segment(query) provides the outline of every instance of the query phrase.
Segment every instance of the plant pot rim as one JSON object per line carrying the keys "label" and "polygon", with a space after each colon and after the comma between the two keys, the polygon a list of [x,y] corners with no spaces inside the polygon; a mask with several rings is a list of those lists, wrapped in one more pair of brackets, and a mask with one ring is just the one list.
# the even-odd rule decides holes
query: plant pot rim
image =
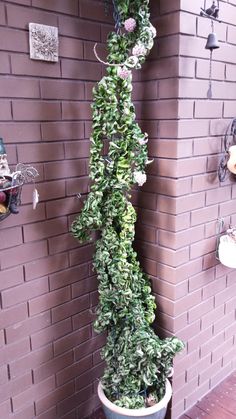
{"label": "plant pot rim", "polygon": [[137,418],[138,417],[144,417],[152,414],[162,409],[167,407],[167,405],[171,398],[172,394],[172,387],[168,379],[166,379],[166,389],[164,397],[156,404],[153,406],[145,408],[133,409],[131,409],[120,407],[111,402],[106,396],[103,390],[101,382],[99,382],[98,387],[98,396],[103,405],[104,405],[110,410],[121,415],[133,417]]}

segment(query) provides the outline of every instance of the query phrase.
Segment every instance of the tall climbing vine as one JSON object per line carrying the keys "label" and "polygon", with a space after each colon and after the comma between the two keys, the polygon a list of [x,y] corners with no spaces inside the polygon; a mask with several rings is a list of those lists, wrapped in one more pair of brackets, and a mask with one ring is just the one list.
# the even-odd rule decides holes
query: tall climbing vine
{"label": "tall climbing vine", "polygon": [[[72,225],[73,235],[81,241],[89,240],[91,231],[100,231],[100,236],[96,243],[94,262],[99,281],[99,304],[97,310],[97,318],[94,325],[97,332],[107,331],[107,342],[102,352],[102,356],[107,363],[102,380],[103,387],[108,398],[119,406],[134,408],[145,406],[148,396],[157,401],[163,396],[165,389],[165,379],[169,372],[174,355],[184,346],[176,337],[161,339],[156,335],[151,325],[155,318],[155,302],[151,292],[149,280],[142,270],[133,247],[136,213],[130,201],[130,190],[135,183],[141,186],[146,180],[145,167],[149,163],[147,153],[148,136],[140,128],[135,119],[135,110],[132,100],[132,70],[140,68],[152,46],[156,32],[150,21],[149,0],[112,0],[115,7],[116,30],[109,35],[108,42],[107,73],[93,90],[94,99],[92,107],[93,111],[93,126],[91,138],[90,175],[92,182],[91,190],[82,211]],[[108,153],[104,155],[104,146],[108,144]],[[96,57],[100,60],[98,54],[95,48]]]}

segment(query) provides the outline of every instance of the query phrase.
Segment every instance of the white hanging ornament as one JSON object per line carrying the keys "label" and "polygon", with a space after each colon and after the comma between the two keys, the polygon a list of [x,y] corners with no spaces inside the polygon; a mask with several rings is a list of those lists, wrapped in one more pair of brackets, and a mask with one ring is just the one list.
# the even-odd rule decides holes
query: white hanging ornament
{"label": "white hanging ornament", "polygon": [[34,187],[33,194],[33,209],[35,210],[39,201],[39,194],[37,189],[35,188]]}

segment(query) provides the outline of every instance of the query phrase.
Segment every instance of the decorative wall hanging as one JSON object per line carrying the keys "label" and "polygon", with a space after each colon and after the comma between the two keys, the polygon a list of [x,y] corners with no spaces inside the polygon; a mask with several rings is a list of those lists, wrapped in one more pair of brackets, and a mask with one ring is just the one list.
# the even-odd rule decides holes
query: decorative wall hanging
{"label": "decorative wall hanging", "polygon": [[208,36],[207,42],[205,48],[209,50],[210,50],[210,55],[209,76],[209,87],[207,93],[207,98],[210,99],[212,98],[212,54],[214,50],[219,48],[220,46],[217,37],[216,33],[214,31],[214,21],[216,21],[221,22],[218,20],[219,14],[219,0],[217,2],[217,7],[214,0],[211,6],[207,9],[206,6],[207,0],[204,0],[204,5],[201,9],[200,15],[207,18],[211,19],[211,27],[212,31]]}
{"label": "decorative wall hanging", "polygon": [[29,32],[30,54],[30,58],[36,60],[41,60],[53,62],[58,62],[58,28],[56,27],[44,25],[36,23],[29,23]]}
{"label": "decorative wall hanging", "polygon": [[229,227],[223,235],[222,234],[224,227],[224,219],[220,218],[217,222],[217,244],[216,257],[223,265],[228,267],[231,268],[236,268],[236,226],[229,226]]}
{"label": "decorative wall hanging", "polygon": [[[21,202],[21,191],[24,184],[34,180],[34,179],[38,174],[37,170],[33,167],[28,165],[18,164],[15,171],[11,174],[7,160],[7,156],[4,144],[2,139],[0,137],[0,221],[1,221],[11,214],[15,214],[19,213],[18,207]],[[38,201],[38,194],[36,189],[34,189],[33,198],[33,207],[36,208],[35,201]]]}
{"label": "decorative wall hanging", "polygon": [[222,158],[221,159],[218,170],[218,175],[220,182],[222,182],[226,179],[227,170],[233,174],[234,175],[236,175],[236,118],[234,118],[227,127],[224,137],[224,154]]}

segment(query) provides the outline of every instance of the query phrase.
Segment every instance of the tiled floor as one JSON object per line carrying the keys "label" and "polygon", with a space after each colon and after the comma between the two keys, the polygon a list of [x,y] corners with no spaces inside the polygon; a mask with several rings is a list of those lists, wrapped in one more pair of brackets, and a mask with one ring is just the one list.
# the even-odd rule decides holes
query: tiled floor
{"label": "tiled floor", "polygon": [[201,419],[203,416],[207,419],[236,419],[236,372],[235,372],[220,384],[216,387],[206,396],[201,400],[191,409],[178,419]]}
{"label": "tiled floor", "polygon": [[[206,396],[201,400],[192,408],[182,416],[178,419],[199,419],[203,418],[210,419],[236,419],[236,372],[235,372],[220,384],[216,387]],[[101,409],[94,414],[93,419],[105,419]]]}

